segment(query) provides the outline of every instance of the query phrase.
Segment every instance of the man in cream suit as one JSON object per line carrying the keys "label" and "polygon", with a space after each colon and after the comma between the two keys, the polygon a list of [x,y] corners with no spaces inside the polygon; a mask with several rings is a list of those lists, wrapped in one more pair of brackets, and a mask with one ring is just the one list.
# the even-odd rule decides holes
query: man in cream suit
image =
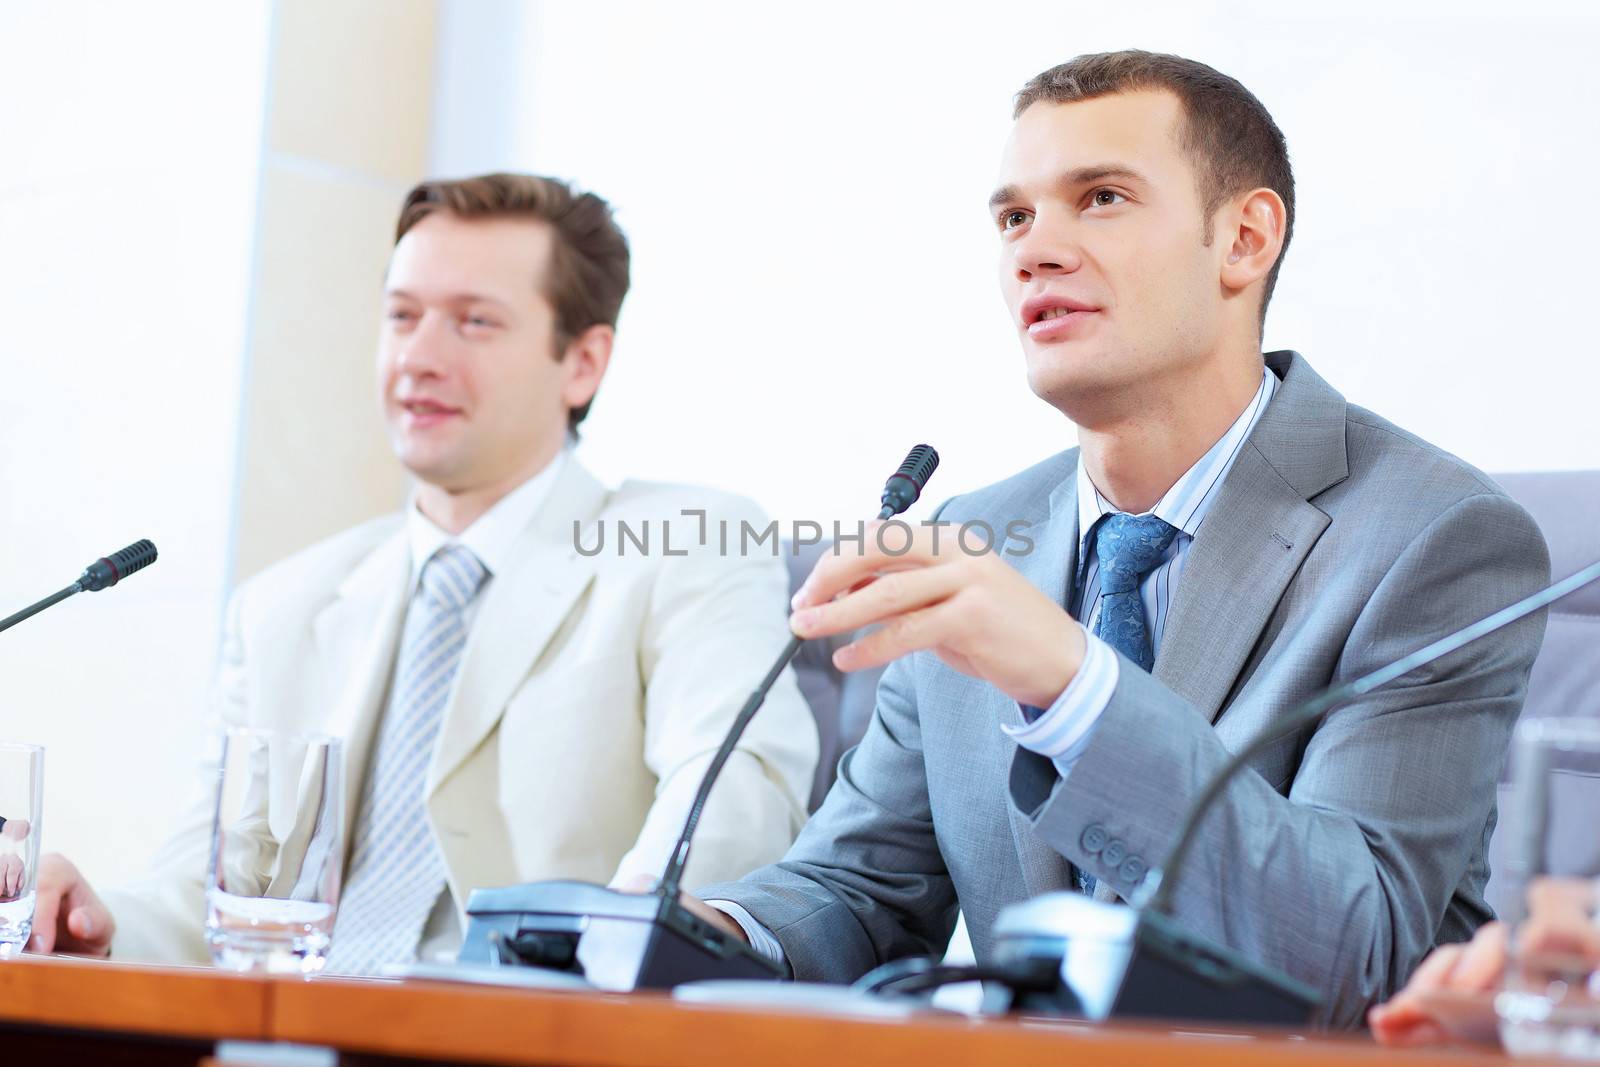
{"label": "man in cream suit", "polygon": [[1397,989],[1434,943],[1463,939],[1485,920],[1486,844],[1495,823],[1495,783],[1544,625],[1534,616],[1286,734],[1282,717],[1325,687],[1350,681],[1530,593],[1548,580],[1548,553],[1532,519],[1480,472],[1345,400],[1295,352],[1261,353],[1261,322],[1293,220],[1293,183],[1283,137],[1262,105],[1235,80],[1183,58],[1133,52],[1085,56],[1039,75],[1020,92],[991,210],[1000,249],[1000,281],[1035,392],[1078,425],[1079,446],[943,506],[940,520],[1022,528],[995,553],[973,557],[925,531],[893,558],[876,546],[821,561],[795,599],[792,629],[809,638],[883,624],[834,654],[843,670],[888,663],[866,739],[842,761],[837,784],[784,861],[729,884],[705,887],[709,916],[808,980],[849,981],[888,959],[942,951],[961,908],[981,962],[999,909],[1038,893],[1078,889],[1106,902],[1140,898],[1192,804],[1234,751],[1281,733],[1225,791],[1201,828],[1171,905],[1179,924],[1320,989],[1330,1025],[1357,1025],[1366,1007]]}
{"label": "man in cream suit", "polygon": [[[693,537],[700,521],[763,524],[748,501],[700,489],[631,482],[611,491],[586,472],[566,448],[604,376],[628,276],[628,248],[604,201],[548,179],[517,174],[421,184],[406,199],[386,283],[377,376],[393,449],[417,481],[406,513],[372,521],[303,551],[242,586],[230,608],[217,690],[221,723],[334,734],[345,741],[348,859],[329,969],[360,974],[410,960],[452,958],[472,889],[553,878],[624,882],[659,870],[676,838],[701,774],[739,705],[784,641],[785,566],[774,556],[722,554]],[[34,948],[172,961],[204,961],[205,880],[217,766],[205,764],[193,802],[147,878],[103,897],[61,856],[42,864]],[[818,749],[815,725],[791,676],[782,678],[727,766],[707,809],[689,874],[695,882],[734,876],[781,855],[802,822]],[[619,523],[638,532],[646,521],[658,532],[650,553],[618,542]],[[672,551],[659,541],[666,521],[674,523]]]}

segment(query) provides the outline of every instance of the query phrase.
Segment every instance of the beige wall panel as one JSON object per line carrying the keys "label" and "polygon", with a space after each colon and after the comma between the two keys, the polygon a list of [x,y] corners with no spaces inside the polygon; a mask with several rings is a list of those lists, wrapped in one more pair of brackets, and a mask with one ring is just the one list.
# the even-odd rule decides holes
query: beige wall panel
{"label": "beige wall panel", "polygon": [[302,171],[269,160],[261,189],[259,263],[247,400],[235,578],[241,580],[299,548],[370,517],[395,509],[404,495],[405,475],[389,450],[378,409],[374,367],[382,284],[400,192]]}
{"label": "beige wall panel", "polygon": [[278,0],[268,151],[314,159],[397,183],[414,183],[425,164],[430,128],[436,13],[434,0]]}

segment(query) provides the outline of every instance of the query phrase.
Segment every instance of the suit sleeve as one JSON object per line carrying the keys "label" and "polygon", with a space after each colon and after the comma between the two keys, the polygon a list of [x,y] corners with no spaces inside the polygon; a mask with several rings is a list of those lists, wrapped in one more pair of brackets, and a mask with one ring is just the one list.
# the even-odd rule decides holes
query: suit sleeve
{"label": "suit sleeve", "polygon": [[[1176,919],[1324,992],[1326,1023],[1354,1026],[1369,1005],[1394,993],[1432,945],[1454,891],[1495,820],[1495,783],[1543,632],[1542,614],[1498,632],[1328,714],[1309,737],[1287,796],[1251,770],[1238,775],[1200,826],[1174,899]],[[1163,684],[1124,661],[1116,691],[1072,773],[1064,781],[1041,756],[1019,749],[1010,780],[1012,801],[1059,854],[1126,894],[1146,864],[1159,865],[1191,803],[1231,755],[1204,717]],[[1548,581],[1548,554],[1540,533],[1524,512],[1504,496],[1486,493],[1457,502],[1405,547],[1378,583],[1352,629],[1329,684],[1346,683],[1532,592]],[[1123,845],[1107,863],[1110,840]]]}
{"label": "suit sleeve", "polygon": [[706,887],[702,897],[734,902],[747,910],[777,938],[796,980],[842,983],[852,981],[887,959],[943,952],[954,928],[959,905],[935,835],[925,773],[916,700],[915,672],[920,654],[892,662],[880,681],[875,712],[862,743],[844,755],[835,786],[783,861],[755,872],[739,882]]}
{"label": "suit sleeve", "polygon": [[212,729],[207,732],[193,784],[174,829],[154,857],[146,875],[128,884],[101,893],[117,925],[111,949],[113,958],[135,961],[181,964],[210,964],[210,954],[203,935],[206,916],[205,881],[209,862],[220,753],[216,738],[224,729],[247,724],[246,656],[240,621],[240,597],[237,593],[229,605],[213,698]]}
{"label": "suit sleeve", "polygon": [[[737,713],[786,642],[787,570],[770,543],[742,554],[732,542],[726,554],[717,550],[715,536],[709,544],[661,561],[641,635],[640,664],[645,686],[644,758],[659,784],[637,841],[621,861],[613,881],[622,882],[641,874],[657,876],[672,850],[706,768]],[[743,736],[711,794],[694,841],[684,886],[737,877],[783,855],[803,822],[819,749],[817,726],[790,670],[784,671]],[[722,518],[737,532],[740,521],[758,522],[753,509],[733,508],[707,518],[712,527]]]}

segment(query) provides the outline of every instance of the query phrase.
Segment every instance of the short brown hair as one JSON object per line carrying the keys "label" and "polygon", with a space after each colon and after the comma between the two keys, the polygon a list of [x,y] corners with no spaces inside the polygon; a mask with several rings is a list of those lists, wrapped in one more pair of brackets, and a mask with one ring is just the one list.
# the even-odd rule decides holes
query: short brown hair
{"label": "short brown hair", "polygon": [[1137,90],[1166,90],[1178,97],[1185,117],[1178,141],[1194,162],[1205,221],[1204,244],[1213,240],[1212,216],[1227,198],[1253,188],[1269,187],[1282,198],[1286,211],[1283,246],[1265,282],[1260,313],[1263,320],[1292,231],[1295,213],[1294,184],[1285,138],[1262,103],[1238,81],[1196,61],[1172,55],[1130,50],[1082,55],[1034,76],[1016,95],[1013,118],[1037,102],[1068,103]]}
{"label": "short brown hair", "polygon": [[[616,223],[611,206],[601,197],[554,178],[526,174],[496,173],[463,179],[426,181],[415,186],[405,197],[396,229],[396,242],[427,216],[443,210],[464,219],[521,218],[547,222],[556,234],[549,265],[547,294],[556,314],[556,358],[560,359],[569,343],[594,324],[615,327],[629,286],[630,253],[626,238]],[[569,429],[574,433],[591,408],[591,402],[569,411]]]}

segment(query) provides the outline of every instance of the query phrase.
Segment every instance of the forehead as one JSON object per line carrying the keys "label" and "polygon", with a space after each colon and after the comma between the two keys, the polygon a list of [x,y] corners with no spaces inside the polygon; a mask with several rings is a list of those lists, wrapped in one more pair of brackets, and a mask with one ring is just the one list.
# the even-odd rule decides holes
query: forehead
{"label": "forehead", "polygon": [[501,218],[468,220],[441,210],[422,219],[398,242],[392,254],[386,284],[389,289],[402,289],[421,297],[467,292],[482,293],[509,302],[538,296],[544,289],[553,240],[552,228],[542,220]]}
{"label": "forehead", "polygon": [[1029,107],[1017,118],[1002,154],[998,184],[1025,187],[1053,184],[1062,174],[1087,166],[1116,164],[1136,170],[1157,184],[1190,179],[1192,173],[1178,142],[1183,106],[1174,94],[1164,91],[1135,91],[1068,103],[1038,102]]}

